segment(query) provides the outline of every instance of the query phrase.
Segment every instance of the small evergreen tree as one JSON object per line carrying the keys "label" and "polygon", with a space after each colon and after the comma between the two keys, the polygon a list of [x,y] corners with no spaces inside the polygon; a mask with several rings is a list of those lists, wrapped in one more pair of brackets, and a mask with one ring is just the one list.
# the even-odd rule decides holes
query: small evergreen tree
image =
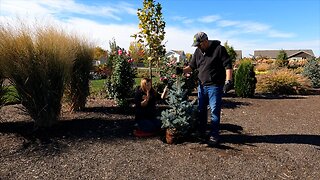
{"label": "small evergreen tree", "polygon": [[316,88],[320,87],[320,63],[319,59],[318,61],[314,58],[310,60],[309,60],[307,64],[305,66],[302,74],[307,77],[311,81],[312,87]]}
{"label": "small evergreen tree", "polygon": [[187,91],[182,88],[184,86],[184,82],[181,82],[181,77],[178,77],[178,79],[169,89],[168,99],[166,100],[171,109],[164,110],[161,114],[162,128],[170,129],[174,129],[176,133],[182,136],[186,134],[190,128],[194,119],[194,114],[196,111],[196,107],[194,106],[194,102],[189,102],[188,100]]}
{"label": "small evergreen tree", "polygon": [[289,62],[287,54],[284,50],[280,50],[279,55],[278,53],[277,58],[275,62],[278,68],[279,67],[287,67]]}
{"label": "small evergreen tree", "polygon": [[239,67],[236,72],[235,77],[235,91],[237,96],[242,97],[252,97],[254,94],[256,86],[257,81],[255,76],[254,67],[251,62],[252,61],[246,60],[245,60],[240,63]]}

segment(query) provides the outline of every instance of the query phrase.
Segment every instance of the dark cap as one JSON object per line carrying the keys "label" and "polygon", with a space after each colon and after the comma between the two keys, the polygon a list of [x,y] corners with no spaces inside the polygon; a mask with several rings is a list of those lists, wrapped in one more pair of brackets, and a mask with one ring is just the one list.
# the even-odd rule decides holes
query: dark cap
{"label": "dark cap", "polygon": [[194,35],[193,42],[192,46],[196,46],[195,47],[199,45],[202,41],[209,39],[208,38],[207,34],[203,32],[198,32],[198,33]]}

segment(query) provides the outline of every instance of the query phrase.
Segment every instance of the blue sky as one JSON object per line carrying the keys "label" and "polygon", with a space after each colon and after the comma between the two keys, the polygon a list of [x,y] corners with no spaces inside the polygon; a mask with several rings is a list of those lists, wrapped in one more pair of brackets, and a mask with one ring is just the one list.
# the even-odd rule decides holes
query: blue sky
{"label": "blue sky", "polygon": [[[193,36],[197,31],[203,31],[207,33],[210,39],[218,39],[223,43],[227,41],[235,49],[243,51],[243,56],[248,57],[254,50],[281,49],[312,49],[316,56],[320,56],[320,0],[155,0],[162,5],[163,17],[166,23],[166,46],[167,50],[183,50],[189,53],[193,53],[195,49],[191,47]],[[138,32],[138,19],[136,13],[137,9],[143,7],[142,0],[24,0],[0,0],[0,21],[8,21],[17,17],[30,21],[37,19],[37,22],[53,23],[74,33],[84,36],[98,46],[107,49],[109,48],[109,41],[114,38],[119,46],[128,49],[129,45],[134,39],[130,37],[134,33]]]}

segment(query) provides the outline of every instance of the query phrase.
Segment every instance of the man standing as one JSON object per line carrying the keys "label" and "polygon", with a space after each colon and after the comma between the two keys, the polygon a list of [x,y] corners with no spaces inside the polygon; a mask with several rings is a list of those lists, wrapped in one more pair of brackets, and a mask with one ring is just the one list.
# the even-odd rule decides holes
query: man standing
{"label": "man standing", "polygon": [[192,46],[197,47],[192,57],[190,64],[182,69],[177,69],[177,73],[187,73],[197,69],[198,71],[199,86],[198,87],[198,107],[199,115],[198,130],[201,135],[205,136],[207,121],[207,105],[209,105],[211,110],[211,122],[209,138],[207,142],[209,146],[216,146],[219,142],[219,132],[220,118],[222,102],[222,98],[223,92],[226,92],[230,90],[232,86],[232,62],[224,46],[220,45],[220,41],[216,40],[208,40],[207,34],[203,32],[198,32],[194,37]]}

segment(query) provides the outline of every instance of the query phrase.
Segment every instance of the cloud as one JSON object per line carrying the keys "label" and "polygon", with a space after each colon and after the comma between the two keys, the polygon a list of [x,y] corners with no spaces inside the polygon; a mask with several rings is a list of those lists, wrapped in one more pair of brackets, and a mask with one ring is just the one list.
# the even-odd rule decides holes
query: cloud
{"label": "cloud", "polygon": [[238,21],[222,20],[221,20],[217,22],[217,25],[221,27],[235,26],[236,25],[240,24],[240,22]]}
{"label": "cloud", "polygon": [[61,17],[62,13],[66,17],[80,15],[86,15],[105,18],[108,18],[119,21],[122,20],[121,15],[125,14],[136,15],[136,10],[131,4],[127,3],[121,2],[114,4],[106,4],[88,5],[77,3],[73,0],[47,0],[43,1],[37,0],[22,1],[1,0],[1,14],[10,15],[17,15],[22,16],[26,14],[31,15],[38,17],[49,14],[53,16]]}
{"label": "cloud", "polygon": [[185,24],[191,24],[196,21],[194,19],[190,19],[186,17],[180,16],[175,16],[171,18],[172,20]]}
{"label": "cloud", "polygon": [[218,15],[211,15],[209,16],[204,16],[198,19],[199,22],[207,23],[211,23],[216,21],[222,18]]}
{"label": "cloud", "polygon": [[[38,22],[42,21],[44,23],[57,24],[67,30],[86,37],[97,45],[105,49],[109,49],[109,43],[114,37],[118,46],[128,49],[129,45],[135,39],[130,36],[138,32],[137,23],[125,22],[121,22],[121,24],[115,24],[115,21],[96,21],[84,18],[78,14],[105,17],[104,13],[111,14],[108,18],[118,21],[123,18],[129,15],[136,15],[136,10],[132,4],[120,2],[112,5],[89,5],[79,4],[71,0],[57,1],[53,0],[39,1],[32,0],[26,1],[22,1],[1,0],[0,19],[2,22],[10,20],[13,21],[15,16],[19,15],[24,18],[26,22],[31,22],[32,19],[38,19]],[[203,16],[201,24],[197,18],[193,19],[182,16],[176,16],[171,19],[178,22],[171,24],[167,24],[165,29],[166,33],[165,38],[167,50],[183,50],[188,53],[193,53],[195,48],[191,46],[194,34],[200,31],[207,32],[209,39],[216,39],[221,40],[222,44],[226,41],[236,49],[243,51],[243,56],[247,56],[257,49],[313,49],[316,56],[320,56],[320,40],[293,41],[290,38],[297,36],[293,33],[280,31],[267,24],[253,21],[241,21],[227,20],[217,15]],[[189,24],[191,27],[179,27],[182,23]],[[192,25],[195,21],[199,24],[196,26]],[[111,11],[110,7],[115,7]],[[210,27],[208,22],[215,22],[210,24]]]}

